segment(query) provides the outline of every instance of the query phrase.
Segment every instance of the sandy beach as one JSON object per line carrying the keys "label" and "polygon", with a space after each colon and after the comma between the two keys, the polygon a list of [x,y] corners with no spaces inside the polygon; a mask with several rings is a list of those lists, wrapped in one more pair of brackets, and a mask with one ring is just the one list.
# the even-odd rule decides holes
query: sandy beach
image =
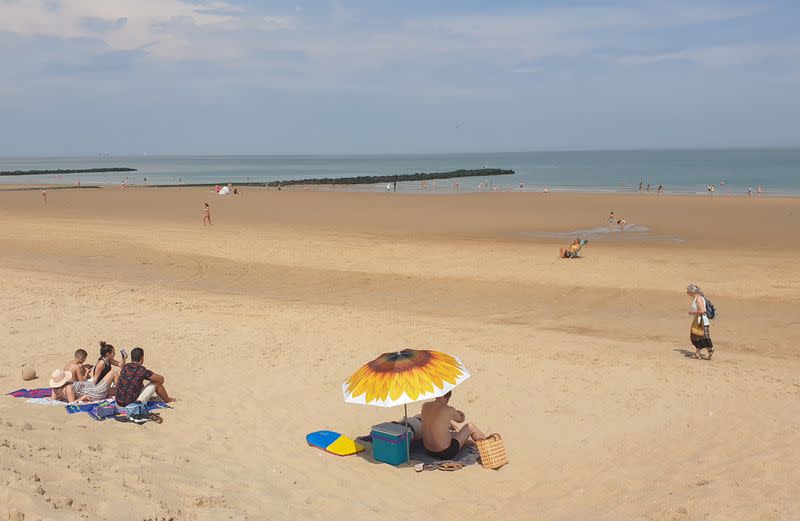
{"label": "sandy beach", "polygon": [[[440,521],[463,519],[707,521],[800,519],[797,484],[800,479],[800,271],[797,267],[800,198],[511,193],[422,195],[251,189],[222,198],[199,188],[52,190],[45,205],[38,191],[0,191],[0,391],[47,386],[47,375],[81,346],[96,360],[98,341],[145,349],[147,366],[166,377],[166,387],[178,400],[160,425],[105,422],[8,397],[0,397],[0,519],[216,520],[221,519],[403,520],[423,514]],[[502,433],[512,462],[496,472],[473,465],[456,472],[423,472],[376,463],[368,457],[339,458],[306,446],[306,433],[329,428],[353,437],[368,433],[373,424],[400,418],[403,411],[345,404],[339,386],[357,367],[381,353],[405,348],[431,348],[460,356],[473,375],[454,392],[453,403],[485,431]],[[688,282],[700,284],[720,311],[710,331],[717,347],[713,362],[689,359]],[[591,240],[580,260],[558,260],[558,247],[567,245],[578,229]],[[626,219],[630,232],[603,232],[609,210]],[[214,227],[201,227],[202,204],[210,201]],[[40,379],[23,383],[19,373],[25,364],[36,368]]]}

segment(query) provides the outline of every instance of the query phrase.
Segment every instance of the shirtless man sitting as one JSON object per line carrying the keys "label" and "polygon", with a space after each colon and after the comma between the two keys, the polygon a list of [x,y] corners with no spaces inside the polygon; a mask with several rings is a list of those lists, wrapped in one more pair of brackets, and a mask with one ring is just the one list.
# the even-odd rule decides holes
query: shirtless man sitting
{"label": "shirtless man sitting", "polygon": [[91,365],[86,365],[85,362],[88,355],[84,349],[77,349],[74,355],[74,358],[66,363],[63,370],[71,372],[71,377],[70,381],[83,381],[87,379],[90,373]]}
{"label": "shirtless man sitting", "polygon": [[453,459],[465,445],[487,437],[471,423],[465,423],[465,417],[464,413],[447,404],[451,396],[451,391],[443,396],[437,398],[433,401],[423,404],[422,411],[423,444],[427,453],[435,458],[446,460]]}

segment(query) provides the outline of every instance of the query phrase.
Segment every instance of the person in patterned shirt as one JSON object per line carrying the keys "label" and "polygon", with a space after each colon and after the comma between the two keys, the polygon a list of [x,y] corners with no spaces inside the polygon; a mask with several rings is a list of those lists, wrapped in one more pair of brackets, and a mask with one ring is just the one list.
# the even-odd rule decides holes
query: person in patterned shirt
{"label": "person in patterned shirt", "polygon": [[[167,392],[164,386],[164,377],[149,370],[143,366],[144,358],[144,350],[138,347],[131,350],[131,361],[121,368],[117,383],[116,400],[118,405],[123,407],[134,402],[148,403],[155,393],[166,403],[174,401]],[[146,379],[148,384],[144,385]]]}

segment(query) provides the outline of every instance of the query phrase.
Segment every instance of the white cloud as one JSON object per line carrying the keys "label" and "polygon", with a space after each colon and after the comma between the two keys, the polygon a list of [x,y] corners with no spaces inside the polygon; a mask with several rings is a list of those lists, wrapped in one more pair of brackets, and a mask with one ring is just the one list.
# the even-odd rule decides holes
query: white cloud
{"label": "white cloud", "polygon": [[[46,36],[60,38],[100,38],[113,50],[129,50],[147,47],[152,56],[168,59],[206,58],[224,60],[235,54],[230,48],[241,44],[231,42],[211,50],[202,45],[202,38],[187,35],[193,30],[200,29],[208,33],[218,30],[227,31],[239,29],[245,13],[241,7],[220,1],[192,2],[181,0],[53,0],[0,0],[0,30],[23,36]],[[291,26],[291,17],[264,17],[260,29],[267,30],[287,28]],[[100,35],[86,20],[106,22],[110,25],[124,18],[125,24],[118,24],[114,30],[104,31]]]}
{"label": "white cloud", "polygon": [[618,59],[618,63],[626,65],[645,65],[671,61],[683,61],[713,66],[745,65],[758,63],[768,59],[800,57],[800,42],[794,41],[785,41],[766,44],[717,46],[683,50],[674,52],[654,54],[628,55]]}

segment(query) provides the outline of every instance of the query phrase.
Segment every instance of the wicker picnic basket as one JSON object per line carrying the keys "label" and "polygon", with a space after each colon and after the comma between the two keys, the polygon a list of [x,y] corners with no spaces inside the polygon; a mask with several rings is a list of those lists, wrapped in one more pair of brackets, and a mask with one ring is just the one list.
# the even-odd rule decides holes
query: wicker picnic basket
{"label": "wicker picnic basket", "polygon": [[495,433],[482,440],[475,442],[478,449],[481,463],[484,468],[491,469],[498,469],[509,462],[504,444],[500,435]]}

